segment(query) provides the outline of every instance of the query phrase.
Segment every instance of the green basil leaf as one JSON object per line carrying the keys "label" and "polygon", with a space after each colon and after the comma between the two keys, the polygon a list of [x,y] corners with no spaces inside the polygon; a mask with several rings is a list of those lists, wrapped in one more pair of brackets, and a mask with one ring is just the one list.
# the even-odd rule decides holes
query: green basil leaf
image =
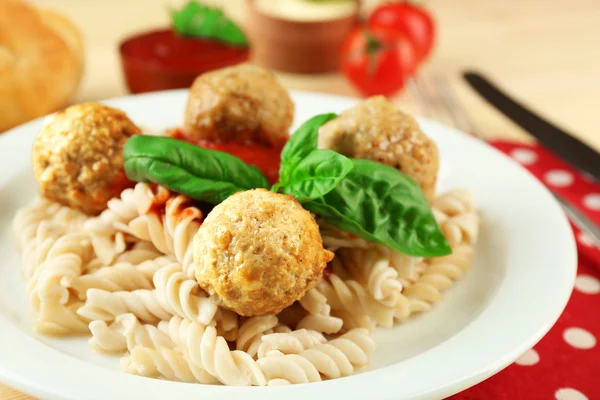
{"label": "green basil leaf", "polygon": [[418,185],[411,179],[394,168],[368,160],[353,159],[354,168],[348,174],[333,190],[323,197],[303,204],[305,208],[321,216],[340,229],[354,234],[362,238],[385,245],[398,251],[412,256],[431,257],[449,254],[451,249],[436,222],[426,198]]}
{"label": "green basil leaf", "polygon": [[124,146],[124,161],[125,171],[129,179],[139,182],[153,182],[194,199],[214,204],[218,204],[234,193],[254,188],[268,188],[269,184],[266,178],[257,167],[248,165],[238,158],[227,153],[206,149],[175,139],[164,137],[137,135],[130,138]]}
{"label": "green basil leaf", "polygon": [[184,36],[193,36],[211,38],[217,39],[231,44],[248,47],[248,42],[242,31],[218,9],[205,6],[191,0],[187,5],[180,10],[172,13],[173,26],[178,33]]}
{"label": "green basil leaf", "polygon": [[284,147],[281,154],[280,177],[281,184],[287,184],[290,179],[290,174],[298,163],[312,152],[317,149],[319,128],[327,122],[337,117],[336,113],[329,113],[315,116],[302,124],[294,133]]}
{"label": "green basil leaf", "polygon": [[200,10],[201,6],[200,4],[196,2],[191,1],[179,11],[171,10],[173,27],[178,34],[184,35],[187,27],[194,15]]}
{"label": "green basil leaf", "polygon": [[298,201],[304,202],[324,196],[336,187],[339,183],[353,168],[353,164],[351,160],[344,156],[331,150],[319,149],[313,151],[296,165],[290,175],[290,183],[281,187],[283,193],[290,194],[297,198]]}

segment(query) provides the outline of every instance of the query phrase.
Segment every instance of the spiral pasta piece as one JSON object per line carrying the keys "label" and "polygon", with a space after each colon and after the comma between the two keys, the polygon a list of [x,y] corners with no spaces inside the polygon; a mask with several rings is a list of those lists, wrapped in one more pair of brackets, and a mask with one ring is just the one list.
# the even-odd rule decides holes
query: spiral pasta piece
{"label": "spiral pasta piece", "polygon": [[331,308],[327,302],[327,298],[315,288],[309,290],[299,302],[299,303],[309,314],[304,316],[296,323],[296,329],[304,329],[316,331],[322,333],[332,334],[340,331],[343,325],[343,321],[339,318],[330,316]]}
{"label": "spiral pasta piece", "polygon": [[32,237],[27,245],[23,255],[23,273],[30,280],[41,264],[46,260],[48,253],[59,237],[65,233],[63,228],[46,220],[38,224],[33,239]]}
{"label": "spiral pasta piece", "polygon": [[113,353],[121,353],[139,346],[155,349],[161,346],[171,348],[175,346],[170,337],[153,325],[145,324],[141,324],[133,313],[119,315],[111,325],[107,325],[105,321],[93,321],[88,325],[92,336],[89,340],[89,344],[97,351]]}
{"label": "spiral pasta piece", "polygon": [[449,217],[470,212],[474,210],[475,202],[473,195],[471,192],[464,189],[456,189],[437,196],[432,203],[432,208],[437,211],[440,212]]}
{"label": "spiral pasta piece", "polygon": [[176,317],[173,317],[166,326],[161,323],[158,328],[168,331],[171,338],[182,350],[191,363],[205,370],[224,384],[237,386],[260,385],[266,385],[266,381],[256,362],[248,353],[238,350],[230,351],[226,340],[217,334],[216,328]]}
{"label": "spiral pasta piece", "polygon": [[328,280],[322,280],[319,284],[318,288],[327,298],[332,310],[342,310],[354,315],[363,321],[360,327],[369,328],[373,327],[371,320],[386,327],[392,327],[395,313],[395,307],[387,307],[373,299],[366,289],[359,282],[350,279],[344,280],[334,273],[330,275]]}
{"label": "spiral pasta piece", "polygon": [[339,258],[341,259],[346,270],[350,271],[351,275],[366,287],[371,297],[386,307],[393,307],[398,303],[398,299],[401,295],[402,288],[402,284],[398,278],[398,273],[396,269],[390,266],[390,260],[375,247],[364,249],[344,249],[339,251]]}
{"label": "spiral pasta piece", "polygon": [[132,220],[128,225],[132,235],[141,240],[149,241],[160,251],[166,254],[174,255],[177,261],[182,265],[183,271],[188,278],[193,278],[193,250],[192,241],[200,226],[203,216],[202,212],[197,207],[187,206],[190,200],[181,194],[170,198],[166,201],[165,214],[147,213]]}
{"label": "spiral pasta piece", "polygon": [[151,186],[145,183],[138,183],[135,187],[126,189],[122,192],[119,198],[114,198],[108,201],[107,208],[98,216],[87,220],[84,225],[84,229],[90,233],[93,248],[96,255],[102,264],[108,265],[112,263],[116,257],[123,253],[127,247],[127,242],[130,232],[127,225],[130,221],[148,210],[153,203],[166,189],[158,187],[156,195]]}
{"label": "spiral pasta piece", "polygon": [[[169,195],[168,189],[158,186],[155,192],[150,184],[144,183],[137,183],[134,188],[128,188],[121,192],[120,197],[109,200],[107,204],[107,209],[102,212],[98,217],[91,218],[85,222],[84,229],[97,235],[109,237],[120,231],[126,233],[130,233],[126,225],[136,217],[146,212],[152,205]],[[103,261],[108,264],[111,261]]]}
{"label": "spiral pasta piece", "polygon": [[327,298],[314,287],[306,292],[302,299],[299,300],[300,305],[307,311],[311,314],[320,314],[324,313],[327,309]]}
{"label": "spiral pasta piece", "polygon": [[167,320],[171,318],[172,314],[163,305],[159,300],[155,290],[136,290],[129,292],[125,291],[109,292],[102,290],[92,288],[87,291],[87,299],[84,305],[76,312],[81,316],[91,320],[113,321],[121,314],[130,313],[134,315],[141,321],[147,323],[156,323],[161,320]]}
{"label": "spiral pasta piece", "polygon": [[97,257],[102,263],[109,264],[119,255],[126,251],[127,245],[124,234],[121,232],[115,232],[114,237],[103,235],[99,235],[92,232],[90,236],[92,246]]}
{"label": "spiral pasta piece", "polygon": [[258,358],[263,358],[269,355],[272,351],[277,351],[283,354],[297,354],[307,349],[313,348],[315,345],[327,342],[326,338],[320,332],[303,329],[299,329],[288,333],[275,333],[267,334],[261,337],[262,342],[257,351]]}
{"label": "spiral pasta piece", "polygon": [[156,288],[156,294],[160,301],[171,314],[208,324],[212,321],[217,312],[218,306],[208,298],[206,294],[199,286],[195,279],[190,279],[183,273],[181,264],[177,263],[170,263],[159,270],[154,274],[153,281]]}
{"label": "spiral pasta piece", "polygon": [[473,248],[468,245],[461,245],[453,250],[453,253],[447,256],[439,257],[428,260],[428,264],[425,271],[419,280],[404,292],[410,303],[411,313],[423,312],[431,309],[432,305],[439,301],[443,298],[442,292],[451,286],[455,280],[461,278],[465,271],[470,267],[473,254]]}
{"label": "spiral pasta piece", "polygon": [[45,220],[61,206],[57,203],[54,203],[42,197],[39,197],[29,205],[18,210],[13,218],[12,225],[13,234],[18,247],[22,253],[26,245],[35,239],[38,227],[43,221],[50,222]]}
{"label": "spiral pasta piece", "polygon": [[[68,289],[64,284],[64,279],[74,278],[81,275],[83,266],[90,257],[90,245],[87,235],[82,233],[68,233],[57,238],[49,238],[44,241],[43,257],[38,253],[40,264],[33,272],[27,287],[29,301],[34,311],[34,328],[40,332],[55,335],[61,335],[69,333],[79,333],[87,331],[87,321],[76,314],[76,309],[81,304],[73,300]],[[43,224],[38,227],[43,229]]]}
{"label": "spiral pasta piece", "polygon": [[205,384],[213,384],[218,382],[213,376],[207,373],[207,371],[193,364],[181,353],[167,347],[160,347],[156,349],[139,346],[132,349],[129,355],[121,359],[121,368],[126,372],[138,375],[155,378],[162,378],[170,380],[186,382],[193,382]]}
{"label": "spiral pasta piece", "polygon": [[276,379],[280,379],[279,384],[287,382],[294,383],[306,383],[320,381],[322,376],[329,379],[350,375],[356,368],[366,365],[369,357],[375,349],[375,344],[366,329],[356,329],[326,343],[318,344],[311,348],[303,351],[298,354],[286,354],[273,352],[257,361],[269,382]]}
{"label": "spiral pasta piece", "polygon": [[215,315],[214,319],[216,323],[216,327],[218,335],[224,337],[227,341],[231,342],[236,341],[239,329],[239,316],[234,312],[223,307],[219,307]]}
{"label": "spiral pasta piece", "polygon": [[85,300],[87,290],[93,288],[100,289],[108,292],[125,291],[130,291],[138,289],[153,289],[152,280],[148,278],[147,274],[132,264],[124,263],[120,263],[110,267],[101,268],[92,273],[80,276],[72,277],[65,277],[62,282],[67,287],[74,289],[81,300]]}
{"label": "spiral pasta piece", "polygon": [[249,318],[242,323],[238,332],[238,337],[236,341],[236,349],[247,352],[252,357],[256,356],[259,347],[262,342],[261,339],[263,335],[274,332],[272,330],[277,326],[278,320],[276,316],[272,315],[266,315],[264,316],[258,316]]}
{"label": "spiral pasta piece", "polygon": [[464,190],[454,190],[440,196],[433,201],[433,211],[437,221],[443,233],[450,244],[453,248],[462,244],[467,244],[471,245],[476,242],[479,232],[479,218],[475,210],[475,203],[471,193]]}
{"label": "spiral pasta piece", "polygon": [[39,312],[33,323],[34,329],[38,332],[49,335],[60,336],[72,334],[88,333],[88,320],[79,316],[76,312],[81,305],[81,302],[75,302],[69,305],[64,305],[57,301],[49,301],[41,304]]}

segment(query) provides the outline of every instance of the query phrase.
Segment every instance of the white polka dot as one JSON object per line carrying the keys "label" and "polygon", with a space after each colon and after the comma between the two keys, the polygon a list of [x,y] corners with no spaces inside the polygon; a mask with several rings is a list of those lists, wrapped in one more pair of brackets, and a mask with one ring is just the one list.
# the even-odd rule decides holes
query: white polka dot
{"label": "white polka dot", "polygon": [[587,233],[585,232],[580,232],[577,237],[578,241],[582,244],[588,247],[591,247],[595,245],[595,243],[594,238]]}
{"label": "white polka dot", "polygon": [[587,399],[589,398],[579,391],[571,388],[562,388],[558,390],[557,390],[555,394],[555,399],[558,400],[589,400]]}
{"label": "white polka dot", "polygon": [[576,279],[575,284],[575,288],[579,291],[588,294],[596,294],[600,293],[600,281],[594,277],[587,275],[579,275]]}
{"label": "white polka dot", "polygon": [[552,170],[545,174],[544,178],[547,183],[553,186],[558,187],[566,187],[572,184],[574,180],[573,176],[570,172],[562,170]]}
{"label": "white polka dot", "polygon": [[529,366],[537,364],[540,360],[539,354],[538,354],[536,350],[532,349],[530,349],[515,361],[516,364],[523,366]]}
{"label": "white polka dot", "polygon": [[538,157],[537,157],[536,153],[530,150],[526,149],[516,149],[511,152],[512,159],[513,158],[522,164],[527,165],[528,165],[532,164],[536,162]]}
{"label": "white polka dot", "polygon": [[583,199],[583,204],[588,208],[595,211],[600,211],[600,193],[593,193],[586,195]]}
{"label": "white polka dot", "polygon": [[593,348],[596,344],[596,338],[589,332],[583,329],[579,328],[567,328],[563,333],[563,339],[570,345],[575,348],[580,349],[588,349]]}

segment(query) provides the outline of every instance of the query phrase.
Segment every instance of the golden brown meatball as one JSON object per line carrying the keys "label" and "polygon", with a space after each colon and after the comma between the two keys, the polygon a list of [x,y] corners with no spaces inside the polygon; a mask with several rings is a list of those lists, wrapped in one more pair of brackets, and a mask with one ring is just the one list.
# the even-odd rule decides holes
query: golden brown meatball
{"label": "golden brown meatball", "polygon": [[87,103],[72,106],[56,114],[52,121],[42,129],[35,140],[33,148],[33,160],[34,172],[43,195],[52,200],[89,214],[96,214],[105,209],[108,200],[119,195],[122,190],[131,184],[126,177],[123,168],[123,146],[129,137],[140,133],[140,129],[122,111],[96,103]]}
{"label": "golden brown meatball", "polygon": [[285,88],[281,86],[270,71],[256,66],[244,64],[231,67],[200,75],[191,86],[185,113],[184,132],[191,139],[195,139],[249,141],[279,147],[283,146],[289,137],[289,129],[293,121],[294,113],[294,105]]}
{"label": "golden brown meatball", "polygon": [[439,165],[438,150],[436,144],[421,131],[417,122],[413,117],[398,110],[394,104],[382,96],[376,96],[368,99],[356,106],[343,112],[339,117],[329,122],[322,127],[319,134],[319,147],[331,149],[348,157],[367,159],[383,163],[398,169],[411,178],[421,187],[429,201],[433,200]]}
{"label": "golden brown meatball", "polygon": [[264,189],[255,189],[234,194],[217,206],[209,213],[194,239],[195,276],[200,286],[216,297],[219,303],[244,316],[251,316],[279,312],[303,296],[321,277],[326,264],[333,258],[333,253],[324,249],[318,227],[312,215],[292,196],[274,193]]}

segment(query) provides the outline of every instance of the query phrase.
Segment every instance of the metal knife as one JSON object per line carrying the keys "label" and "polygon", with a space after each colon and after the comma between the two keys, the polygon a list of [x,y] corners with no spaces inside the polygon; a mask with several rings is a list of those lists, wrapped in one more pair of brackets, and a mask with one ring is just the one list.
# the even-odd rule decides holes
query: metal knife
{"label": "metal knife", "polygon": [[600,181],[600,154],[589,146],[573,136],[540,117],[507,95],[482,74],[472,71],[467,71],[463,75],[468,84],[481,96],[509,118],[524,129],[534,137],[545,147],[570,164],[574,167]]}

